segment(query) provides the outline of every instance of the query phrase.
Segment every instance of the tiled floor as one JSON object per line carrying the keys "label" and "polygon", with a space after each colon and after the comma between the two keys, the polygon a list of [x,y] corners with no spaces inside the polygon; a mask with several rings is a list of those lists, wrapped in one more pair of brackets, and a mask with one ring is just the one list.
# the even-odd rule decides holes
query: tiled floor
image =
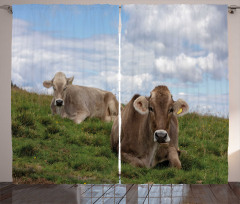
{"label": "tiled floor", "polygon": [[144,203],[157,204],[161,203],[166,204],[171,203],[205,203],[209,204],[216,203],[216,204],[223,203],[228,203],[232,204],[236,203],[240,203],[240,183],[233,183],[218,185],[203,185],[199,184],[189,185],[185,184],[171,185],[144,184],[138,185],[126,185],[114,184],[94,185],[90,184],[82,185],[47,185],[43,184],[31,185],[23,184],[17,185],[10,183],[0,183],[0,203],[31,203],[35,204],[40,203],[46,204],[55,203],[67,203],[72,204],[85,203],[89,204],[94,203],[105,203],[109,204],[118,203],[122,204],[127,203],[133,204],[138,203]]}

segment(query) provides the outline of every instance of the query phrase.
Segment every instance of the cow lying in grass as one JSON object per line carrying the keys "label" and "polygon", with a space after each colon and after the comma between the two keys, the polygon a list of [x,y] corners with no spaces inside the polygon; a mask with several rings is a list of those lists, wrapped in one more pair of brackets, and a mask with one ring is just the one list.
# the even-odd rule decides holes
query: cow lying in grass
{"label": "cow lying in grass", "polygon": [[[168,160],[171,167],[181,168],[181,164],[178,153],[178,121],[177,117],[181,116],[187,113],[189,108],[187,103],[181,99],[173,102],[172,96],[169,90],[166,86],[157,86],[152,91],[150,97],[146,97],[138,95],[133,96],[131,100],[125,107],[122,113],[121,145],[121,154],[122,160],[129,163],[134,166],[151,168],[163,161]],[[114,122],[111,133],[111,147],[114,151],[118,151],[118,118]]]}
{"label": "cow lying in grass", "polygon": [[67,78],[63,72],[57,72],[52,80],[44,81],[43,86],[47,88],[53,87],[54,90],[53,97],[51,104],[51,109],[53,114],[58,114],[64,118],[69,118],[75,122],[75,123],[79,124],[83,121],[88,117],[96,117],[101,119],[105,121],[113,121],[118,114],[118,102],[115,96],[110,92],[95,88],[80,86],[76,85],[72,85],[73,77]]}

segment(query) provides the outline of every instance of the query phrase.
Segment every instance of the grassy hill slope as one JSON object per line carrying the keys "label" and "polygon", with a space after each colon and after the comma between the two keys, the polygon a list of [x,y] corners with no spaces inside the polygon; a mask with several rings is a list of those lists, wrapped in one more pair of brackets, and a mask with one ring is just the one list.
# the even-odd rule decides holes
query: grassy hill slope
{"label": "grassy hill slope", "polygon": [[[110,145],[110,135],[112,123],[105,123],[97,119],[89,119],[78,125],[75,124],[70,120],[51,115],[50,104],[52,97],[28,92],[17,88],[12,88],[12,122],[13,164],[13,179],[17,183],[118,183],[118,160],[117,155],[111,152]],[[228,119],[224,119],[211,116],[200,116],[197,114],[192,113],[179,118],[179,127],[180,131],[179,140],[179,146],[181,150],[185,150],[187,153],[182,153],[180,158],[183,168],[180,170],[169,168],[167,163],[161,164],[154,169],[138,168],[133,167],[128,164],[122,164],[122,183],[201,183],[205,184],[210,183],[227,183],[228,170],[227,163],[228,131]]]}

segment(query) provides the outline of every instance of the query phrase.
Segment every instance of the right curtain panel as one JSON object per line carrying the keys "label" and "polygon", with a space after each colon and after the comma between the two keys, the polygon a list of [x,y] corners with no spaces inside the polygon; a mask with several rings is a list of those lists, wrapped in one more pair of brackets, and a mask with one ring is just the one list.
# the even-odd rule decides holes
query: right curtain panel
{"label": "right curtain panel", "polygon": [[[122,11],[122,69],[121,73],[122,113],[121,143],[122,167],[122,183],[188,183],[206,184],[227,183],[228,170],[227,161],[228,135],[228,115],[229,111],[228,98],[229,93],[228,78],[228,54],[227,31],[227,6],[221,5],[124,5]],[[117,148],[117,144],[112,140],[112,147]],[[118,123],[114,122],[112,132]]]}

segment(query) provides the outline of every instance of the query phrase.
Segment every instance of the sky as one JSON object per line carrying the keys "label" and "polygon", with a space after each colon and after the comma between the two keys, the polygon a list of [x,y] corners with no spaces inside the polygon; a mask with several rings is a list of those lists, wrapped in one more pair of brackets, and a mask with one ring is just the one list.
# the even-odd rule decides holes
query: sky
{"label": "sky", "polygon": [[[127,5],[122,7],[122,36],[121,47],[122,51],[121,84],[121,101],[126,104],[136,92],[142,95],[149,96],[152,89],[158,85],[167,85],[171,92],[174,100],[181,98],[187,101],[190,107],[190,111],[228,117],[228,97],[229,93],[228,78],[227,12],[227,7],[222,5]],[[12,82],[29,91],[51,94],[53,89],[43,88],[42,81],[52,79],[56,72],[61,71],[68,77],[75,76],[72,84],[95,87],[110,91],[118,97],[118,6],[108,5],[14,5],[13,9],[12,66]]]}

